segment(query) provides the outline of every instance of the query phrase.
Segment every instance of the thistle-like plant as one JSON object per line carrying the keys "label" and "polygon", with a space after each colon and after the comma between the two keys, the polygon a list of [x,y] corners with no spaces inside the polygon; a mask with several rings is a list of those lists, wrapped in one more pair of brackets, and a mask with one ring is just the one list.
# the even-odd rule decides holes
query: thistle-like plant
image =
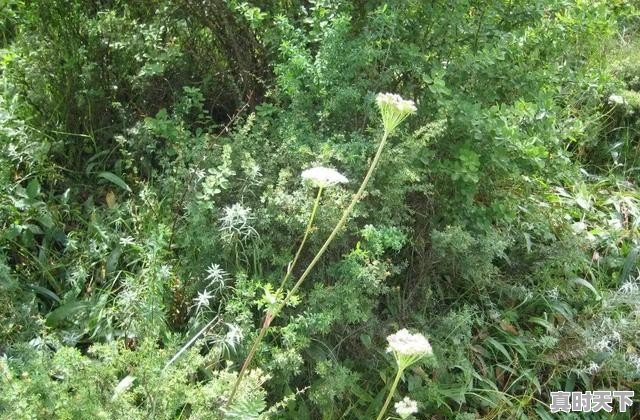
{"label": "thistle-like plant", "polygon": [[[360,201],[368,183],[374,172],[379,162],[388,138],[405,118],[417,111],[413,101],[403,99],[398,95],[386,93],[379,93],[376,98],[376,103],[380,111],[384,129],[383,135],[371,164],[360,186],[343,212],[341,217],[324,243],[294,285],[276,305],[271,305],[267,308],[263,323],[258,335],[254,341],[239,373],[236,381],[227,401],[227,408],[231,405],[244,375],[251,363],[257,349],[269,328],[273,320],[288,303],[294,298],[295,294],[346,223],[355,205]],[[302,173],[302,178],[312,182],[319,190],[303,240],[294,258],[287,271],[279,289],[274,295],[278,296],[283,291],[296,263],[312,224],[323,189],[336,184],[346,182],[346,178],[334,171],[326,168],[313,168]]]}
{"label": "thistle-like plant", "polygon": [[[381,420],[386,412],[404,371],[410,366],[424,358],[432,355],[432,349],[428,340],[421,334],[411,334],[407,329],[403,329],[387,337],[389,345],[387,351],[392,353],[396,362],[397,368],[397,372],[386,400],[376,420]],[[418,411],[416,404],[413,412],[414,405],[402,404],[396,404],[396,409],[398,413],[403,419]],[[407,397],[404,401],[411,401]]]}

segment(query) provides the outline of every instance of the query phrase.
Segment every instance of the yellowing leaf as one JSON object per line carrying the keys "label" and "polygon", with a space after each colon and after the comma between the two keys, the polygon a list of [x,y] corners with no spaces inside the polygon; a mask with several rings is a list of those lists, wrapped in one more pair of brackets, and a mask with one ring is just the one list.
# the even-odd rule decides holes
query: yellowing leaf
{"label": "yellowing leaf", "polygon": [[500,322],[500,326],[503,330],[512,334],[516,335],[518,334],[518,330],[509,322],[505,320],[501,320]]}
{"label": "yellowing leaf", "polygon": [[109,209],[113,208],[116,204],[116,196],[114,192],[112,191],[108,191],[105,198],[106,203]]}

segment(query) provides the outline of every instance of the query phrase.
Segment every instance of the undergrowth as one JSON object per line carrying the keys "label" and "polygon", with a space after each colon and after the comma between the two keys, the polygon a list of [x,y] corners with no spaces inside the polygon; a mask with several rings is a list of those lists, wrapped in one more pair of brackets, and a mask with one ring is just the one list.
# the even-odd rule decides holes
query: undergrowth
{"label": "undergrowth", "polygon": [[[31,418],[375,418],[385,406],[389,417],[414,408],[404,398],[417,402],[417,418],[550,418],[550,391],[640,390],[639,158],[640,66],[637,8],[632,1],[432,2],[253,1],[11,1],[0,2],[0,371],[0,418]],[[281,308],[288,289],[279,287],[290,269],[288,287],[296,284],[340,219],[366,174],[385,130],[375,102],[378,92],[394,92],[415,101],[417,109],[388,140],[379,165],[323,256]],[[405,328],[428,339],[434,354],[400,370],[384,338]],[[337,169],[349,182],[323,191],[314,214],[317,189],[299,177],[304,170],[319,166]],[[243,380],[237,375],[254,342],[256,352]],[[257,340],[266,315],[276,313],[263,338]],[[239,384],[233,404],[228,404],[234,382]],[[304,248],[291,266],[304,236]]]}

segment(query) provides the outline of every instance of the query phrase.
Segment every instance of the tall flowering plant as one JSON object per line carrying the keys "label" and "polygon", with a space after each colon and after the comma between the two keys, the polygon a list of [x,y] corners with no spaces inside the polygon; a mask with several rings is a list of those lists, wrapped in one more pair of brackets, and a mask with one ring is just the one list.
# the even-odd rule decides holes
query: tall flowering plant
{"label": "tall flowering plant", "polygon": [[406,118],[417,110],[413,101],[404,99],[400,96],[396,94],[386,93],[379,93],[376,98],[376,103],[381,113],[385,133],[392,133],[400,124]]}
{"label": "tall flowering plant", "polygon": [[387,93],[379,93],[376,98],[376,103],[379,109],[384,129],[383,135],[371,164],[360,186],[327,239],[291,289],[284,295],[284,289],[296,263],[311,228],[323,189],[328,187],[347,182],[346,178],[333,169],[319,167],[307,170],[302,173],[302,178],[310,182],[319,189],[303,240],[292,262],[289,266],[280,287],[275,294],[275,299],[270,299],[271,303],[267,307],[263,323],[258,335],[254,341],[239,373],[226,404],[227,408],[231,405],[241,382],[255,355],[256,350],[267,332],[272,322],[286,305],[290,303],[298,290],[347,221],[354,207],[361,199],[370,179],[375,171],[380,159],[388,138],[402,122],[410,115],[416,112],[416,107],[413,101],[403,99],[398,95]]}
{"label": "tall flowering plant", "polygon": [[[393,353],[397,368],[397,372],[386,400],[376,420],[381,420],[386,412],[404,371],[409,367],[420,360],[433,354],[431,346],[428,340],[421,334],[412,334],[406,329],[402,329],[396,333],[388,336],[387,340],[389,344],[387,351]],[[406,397],[404,401],[395,405],[396,410],[401,417],[405,418],[417,411],[417,405]]]}

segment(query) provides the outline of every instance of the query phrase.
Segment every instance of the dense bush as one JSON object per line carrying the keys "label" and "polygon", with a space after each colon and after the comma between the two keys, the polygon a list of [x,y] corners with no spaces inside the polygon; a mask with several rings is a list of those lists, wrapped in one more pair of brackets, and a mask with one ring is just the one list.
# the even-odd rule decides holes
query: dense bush
{"label": "dense bush", "polygon": [[[549,391],[640,388],[639,196],[637,185],[640,97],[638,11],[631,1],[461,1],[451,2],[307,1],[78,1],[10,1],[0,4],[0,72],[3,90],[0,102],[0,416],[8,418],[376,418],[397,372],[384,338],[402,328],[426,334],[436,356],[405,369],[394,400],[409,396],[418,402],[419,418],[549,418]],[[317,191],[299,177],[302,170],[319,165],[337,168],[351,182],[325,190],[289,286],[296,282],[330,233],[366,174],[384,131],[375,102],[376,93],[390,91],[414,100],[418,110],[392,135],[365,193],[307,280],[272,322],[233,404],[226,404],[238,372],[263,324],[264,312],[283,299],[277,292],[302,239]]]}

